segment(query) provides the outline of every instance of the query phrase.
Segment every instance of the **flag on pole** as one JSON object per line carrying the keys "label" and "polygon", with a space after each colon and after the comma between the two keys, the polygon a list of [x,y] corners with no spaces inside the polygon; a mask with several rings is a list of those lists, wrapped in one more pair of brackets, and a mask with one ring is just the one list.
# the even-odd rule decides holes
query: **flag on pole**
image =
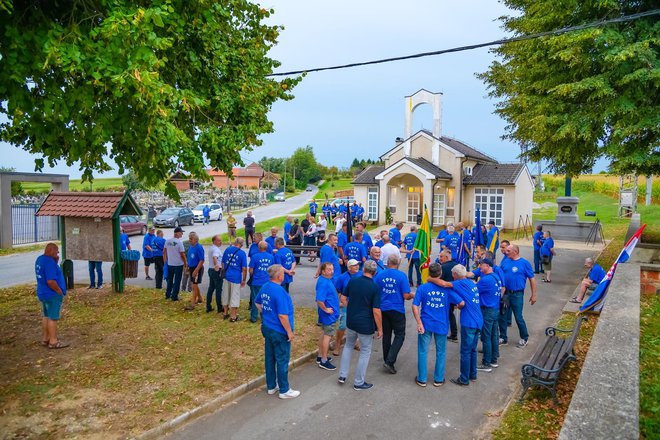
{"label": "flag on pole", "polygon": [[350,242],[354,240],[352,240],[353,232],[352,234],[353,222],[352,215],[350,207],[350,203],[347,202],[346,205],[347,205],[347,209],[346,213],[347,217],[346,219],[347,231],[347,242]]}
{"label": "flag on pole", "polygon": [[475,234],[474,238],[475,246],[476,249],[476,245],[484,243],[484,239],[481,226],[481,213],[479,208],[476,209],[475,218]]}
{"label": "flag on pole", "polygon": [[629,240],[603,279],[598,285],[595,290],[580,308],[578,314],[590,311],[599,311],[602,309],[609,286],[617,268],[618,264],[626,262],[630,257],[640,239],[642,232],[646,225],[644,224],[639,229]]}
{"label": "flag on pole", "polygon": [[418,230],[417,237],[413,246],[414,250],[419,251],[420,255],[420,265],[422,280],[423,284],[427,281],[428,275],[428,271],[431,260],[431,235],[429,217],[427,208],[425,204],[424,209],[424,213],[422,222]]}

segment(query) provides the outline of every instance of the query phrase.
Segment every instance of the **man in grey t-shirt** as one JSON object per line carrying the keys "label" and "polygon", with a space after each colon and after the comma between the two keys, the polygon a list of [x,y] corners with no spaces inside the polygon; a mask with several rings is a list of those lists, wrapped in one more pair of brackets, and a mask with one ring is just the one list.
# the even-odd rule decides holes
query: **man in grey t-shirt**
{"label": "man in grey t-shirt", "polygon": [[165,242],[163,257],[164,255],[164,262],[167,266],[168,273],[167,278],[167,285],[165,297],[174,301],[179,301],[178,295],[180,288],[183,270],[187,268],[187,264],[184,246],[181,239],[184,231],[181,227],[174,228],[174,236]]}

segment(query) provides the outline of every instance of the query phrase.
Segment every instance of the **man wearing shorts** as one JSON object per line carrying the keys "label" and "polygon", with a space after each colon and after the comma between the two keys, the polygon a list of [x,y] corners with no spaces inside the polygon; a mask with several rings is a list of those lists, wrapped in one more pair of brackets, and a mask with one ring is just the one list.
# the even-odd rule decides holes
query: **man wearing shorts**
{"label": "man wearing shorts", "polygon": [[321,263],[321,275],[318,279],[316,285],[316,300],[318,308],[319,321],[322,330],[319,341],[319,355],[317,358],[317,363],[320,368],[331,371],[337,368],[330,362],[331,358],[328,357],[329,344],[331,339],[337,332],[338,321],[340,316],[339,305],[339,299],[335,285],[333,282],[334,268],[333,264],[329,262]]}
{"label": "man wearing shorts", "polygon": [[66,285],[64,276],[62,270],[58,265],[59,255],[59,250],[57,245],[49,243],[44,250],[44,254],[38,257],[35,263],[35,271],[37,283],[37,296],[42,305],[42,340],[41,344],[51,349],[56,349],[68,347],[68,344],[58,340],[57,333],[57,322],[60,318],[61,308],[64,296],[66,295]]}
{"label": "man wearing shorts", "polygon": [[244,239],[239,237],[234,240],[234,243],[225,250],[222,259],[222,264],[225,275],[224,287],[222,293],[222,303],[224,311],[224,319],[230,319],[230,322],[235,322],[241,319],[237,313],[240,306],[240,289],[245,286],[247,273],[247,257],[245,253],[241,248],[244,243]]}

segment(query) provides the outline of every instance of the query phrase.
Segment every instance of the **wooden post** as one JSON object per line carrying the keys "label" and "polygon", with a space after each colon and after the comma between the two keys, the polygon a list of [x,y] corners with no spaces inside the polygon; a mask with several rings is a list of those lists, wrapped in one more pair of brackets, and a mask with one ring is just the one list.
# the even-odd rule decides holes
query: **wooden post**
{"label": "wooden post", "polygon": [[124,282],[121,257],[121,239],[120,220],[119,216],[112,219],[113,233],[113,249],[114,261],[112,274],[113,278],[113,287],[115,292],[123,293],[124,289]]}

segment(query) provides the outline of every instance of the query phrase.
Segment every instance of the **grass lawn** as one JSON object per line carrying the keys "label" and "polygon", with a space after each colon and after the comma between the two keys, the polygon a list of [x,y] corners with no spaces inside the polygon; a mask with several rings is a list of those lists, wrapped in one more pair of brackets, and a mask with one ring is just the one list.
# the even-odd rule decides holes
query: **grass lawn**
{"label": "grass lawn", "polygon": [[[330,201],[334,200],[335,198],[333,194],[336,191],[348,190],[353,189],[352,180],[354,179],[337,179],[333,180],[326,180],[323,184],[318,187],[318,191],[312,196],[310,195],[309,199],[316,199],[319,207],[325,202],[325,195],[327,194]],[[292,212],[294,214],[304,214],[308,212],[308,206],[306,205]]]}
{"label": "grass lawn", "polygon": [[[116,187],[123,187],[122,177],[118,177],[116,178],[100,178],[94,179],[91,188],[95,191],[107,188]],[[48,193],[51,189],[51,185],[47,183],[29,182],[25,182],[21,184],[23,189],[25,192],[32,191],[38,193]],[[69,189],[73,191],[90,191],[90,184],[87,182],[84,183],[80,180],[71,179],[69,182]]]}
{"label": "grass lawn", "polygon": [[[188,295],[180,303],[165,302],[162,291],[129,287],[124,294],[114,294],[107,289],[89,291],[79,286],[66,297],[59,330],[62,339],[72,346],[62,350],[49,350],[39,345],[41,320],[40,307],[34,293],[34,286],[25,285],[0,290],[0,409],[0,429],[3,438],[96,438],[111,439],[132,437],[209,400],[263,373],[263,341],[259,326],[246,320],[233,324],[222,320],[217,313],[205,313],[202,305],[192,312],[183,312]],[[292,349],[292,360],[314,349],[318,338],[316,310],[296,309],[296,337]],[[240,311],[246,318],[245,301]]]}
{"label": "grass lawn", "polygon": [[[37,251],[43,251],[47,243],[51,243],[50,242],[45,242],[33,245],[19,246],[11,248],[4,248],[0,249],[0,256],[13,255],[13,254],[34,252]],[[59,246],[60,246],[60,241],[52,241]]]}
{"label": "grass lawn", "polygon": [[657,438],[660,433],[660,295],[642,295],[641,299],[640,344],[640,438],[645,439]]}

